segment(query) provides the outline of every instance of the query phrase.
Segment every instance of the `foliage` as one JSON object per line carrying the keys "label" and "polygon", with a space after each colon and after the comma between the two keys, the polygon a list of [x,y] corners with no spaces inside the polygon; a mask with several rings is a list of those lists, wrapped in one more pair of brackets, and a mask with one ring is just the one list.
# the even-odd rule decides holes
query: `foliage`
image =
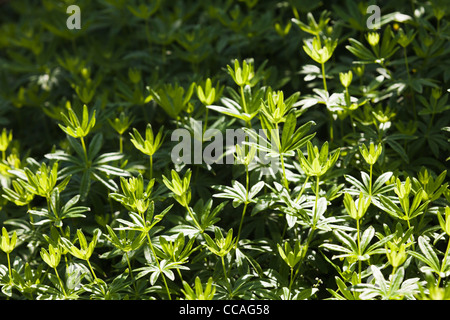
{"label": "foliage", "polygon": [[[352,300],[375,299],[450,299],[450,245],[449,128],[450,30],[448,5],[437,1],[378,1],[381,10],[380,29],[367,29],[367,7],[376,1],[182,1],[112,1],[17,0],[0,2],[0,152],[0,226],[0,298],[17,300],[72,299],[281,299],[285,300],[320,299]],[[178,143],[173,133],[180,129],[189,133],[192,144],[182,157],[192,156],[191,163],[176,162],[171,152]],[[67,5],[76,4],[81,8],[81,29],[67,29]],[[226,142],[213,163],[198,160],[205,150]],[[228,130],[243,132],[244,141],[224,141]]]}

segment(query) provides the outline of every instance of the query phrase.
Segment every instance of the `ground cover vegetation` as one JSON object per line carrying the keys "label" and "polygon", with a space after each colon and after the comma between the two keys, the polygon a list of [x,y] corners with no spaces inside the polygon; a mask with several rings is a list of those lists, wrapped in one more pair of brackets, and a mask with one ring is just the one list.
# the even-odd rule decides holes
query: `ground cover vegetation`
{"label": "ground cover vegetation", "polygon": [[[49,0],[35,1],[17,0],[0,3],[0,151],[1,207],[0,276],[1,299],[398,299],[450,299],[450,192],[448,181],[450,114],[449,90],[450,60],[448,5],[445,1],[280,1],[244,0],[201,1]],[[214,140],[207,130],[243,129],[247,138],[230,151],[236,163],[173,162],[172,152],[179,141],[171,138],[176,129],[199,130],[204,148]],[[74,4],[80,7],[81,29],[67,28],[67,7]],[[377,5],[381,12],[378,28],[368,29],[369,5]],[[259,161],[265,151],[272,163]]]}

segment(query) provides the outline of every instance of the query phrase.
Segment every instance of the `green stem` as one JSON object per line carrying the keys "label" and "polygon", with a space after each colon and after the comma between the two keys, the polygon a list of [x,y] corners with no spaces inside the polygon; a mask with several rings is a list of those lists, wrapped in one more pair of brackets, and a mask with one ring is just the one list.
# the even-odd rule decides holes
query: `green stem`
{"label": "green stem", "polygon": [[362,269],[360,257],[361,255],[360,237],[360,228],[359,219],[356,219],[357,227],[357,236],[358,254],[358,267],[359,283],[361,283],[361,269]]}
{"label": "green stem", "polygon": [[430,129],[432,126],[434,119],[436,113],[434,112],[433,111],[431,118],[431,120],[430,120],[427,132],[428,135],[430,130]]}
{"label": "green stem", "polygon": [[149,235],[148,232],[146,234],[148,242],[155,259],[156,263],[161,275],[167,292],[169,300],[173,300],[171,298],[170,291],[168,287],[167,282],[165,278],[164,274],[161,269],[160,264],[153,246]]}
{"label": "green stem", "polygon": [[249,187],[249,176],[248,165],[245,165],[246,171],[246,199],[248,199]]}
{"label": "green stem", "polygon": [[[51,200],[51,194],[49,193],[48,192],[46,196],[47,206],[48,214],[50,215],[52,211],[51,208],[50,204]],[[56,219],[59,220],[61,219],[59,217],[57,211],[54,211],[53,214],[54,214]],[[63,234],[64,236],[63,230],[61,224],[59,227],[62,236]]]}
{"label": "green stem", "polygon": [[190,216],[193,220],[197,228],[202,232],[203,232],[203,229],[202,228],[195,218],[189,207],[190,206],[186,204],[185,206]]}
{"label": "green stem", "polygon": [[242,102],[242,106],[244,110],[245,113],[248,113],[247,109],[246,100],[245,98],[243,86],[240,86],[240,90]]}
{"label": "green stem", "polygon": [[246,202],[245,202],[243,210],[239,227],[238,231],[237,238],[235,246],[235,249],[237,249],[238,244],[242,227],[244,218],[248,204],[249,184],[249,176],[248,167],[247,165],[245,166],[246,170]]}
{"label": "green stem", "polygon": [[285,168],[284,159],[282,154],[280,154],[281,163],[282,167],[283,177],[284,184],[286,189],[289,190],[289,186],[286,175]]}
{"label": "green stem", "polygon": [[123,135],[121,134],[119,138],[119,152],[122,153],[123,153]]}
{"label": "green stem", "polygon": [[10,255],[8,251],[7,254],[7,260],[8,264],[9,278],[9,282],[11,286],[13,284],[12,277],[11,265],[10,260]]}
{"label": "green stem", "polygon": [[289,289],[288,293],[289,291],[289,295],[288,299],[290,300],[291,294],[291,289],[293,282],[294,278],[293,280],[293,269],[294,268],[290,267],[290,278]]}
{"label": "green stem", "polygon": [[224,276],[225,279],[224,279],[227,285],[228,290],[230,295],[231,295],[231,285],[228,278],[225,265],[224,256],[221,256],[221,260],[223,268]]}
{"label": "green stem", "polygon": [[149,181],[151,181],[153,177],[153,158],[151,154],[150,156],[150,160],[149,175]]}
{"label": "green stem", "polygon": [[242,227],[243,223],[244,217],[245,216],[248,203],[246,202],[245,202],[243,210],[239,227],[236,241],[235,245],[235,249],[237,249],[238,244]]}
{"label": "green stem", "polygon": [[324,65],[326,64],[322,63],[321,62],[321,66],[322,72],[323,82],[324,90],[327,91],[328,91],[327,88],[326,80],[325,75],[325,69]]}
{"label": "green stem", "polygon": [[[280,154],[280,158],[282,167],[283,181],[284,185],[287,190],[289,190],[289,185],[286,176],[284,160],[283,154],[281,152]],[[275,128],[277,132],[279,131],[278,124],[279,123],[275,123]],[[279,149],[280,151],[281,147],[282,146],[277,144],[278,151]]]}
{"label": "green stem", "polygon": [[446,264],[447,259],[450,248],[450,238],[449,238],[447,247],[443,260],[441,267],[441,272],[439,274],[438,283],[437,281],[437,286],[438,288],[441,280],[441,274],[442,273],[444,268]]}
{"label": "green stem", "polygon": [[293,5],[292,4],[292,9],[294,16],[296,19],[300,19],[299,14],[297,8]]}
{"label": "green stem", "polygon": [[2,160],[5,161],[6,159],[6,151],[4,150],[2,150]]}
{"label": "green stem", "polygon": [[[410,239],[411,239],[412,249],[415,250],[414,240],[414,236],[412,233]],[[409,216],[407,216],[406,222],[407,220],[408,229],[412,228],[411,227],[410,220],[409,221]]]}
{"label": "green stem", "polygon": [[95,273],[89,261],[89,259],[86,260],[88,265],[95,280],[95,282],[98,282],[98,278],[97,278]]}
{"label": "green stem", "polygon": [[205,105],[205,120],[203,129],[202,138],[205,132],[207,127],[208,117],[208,110],[209,110]]}
{"label": "green stem", "polygon": [[300,191],[300,192],[297,197],[296,201],[299,201],[305,189],[307,183],[309,179],[309,176],[306,176],[306,178],[301,190]]}
{"label": "green stem", "polygon": [[391,276],[390,283],[392,286],[392,281],[394,278],[394,276],[397,270],[397,267],[394,267],[394,265],[392,271]]}
{"label": "green stem", "polygon": [[319,195],[319,185],[320,177],[318,176],[316,176],[316,186],[315,203],[314,212],[317,212],[317,206]]}
{"label": "green stem", "polygon": [[177,271],[180,278],[180,282],[181,280],[182,284],[184,280],[182,276],[181,272],[179,268],[177,268]]}
{"label": "green stem", "polygon": [[86,165],[88,164],[88,158],[87,151],[84,139],[84,137],[80,137],[81,142],[82,146],[84,152]]}
{"label": "green stem", "polygon": [[64,288],[63,282],[62,281],[56,268],[54,268],[55,273],[57,277],[63,292],[64,295],[67,299],[67,294]]}
{"label": "green stem", "polygon": [[128,254],[128,252],[125,252],[125,254],[129,270],[130,276],[131,277],[133,286],[136,293],[137,293],[137,290],[135,282],[134,275],[133,276],[130,260]]}

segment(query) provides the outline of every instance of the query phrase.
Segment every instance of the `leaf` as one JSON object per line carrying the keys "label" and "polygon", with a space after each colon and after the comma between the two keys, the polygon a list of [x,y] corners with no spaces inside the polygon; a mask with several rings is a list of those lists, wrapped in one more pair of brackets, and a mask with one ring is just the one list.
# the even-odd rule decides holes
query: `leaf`
{"label": "leaf", "polygon": [[291,136],[294,134],[297,121],[296,117],[295,116],[292,112],[287,115],[286,120],[284,124],[282,133],[281,146],[283,147],[288,145],[291,139]]}
{"label": "leaf", "polygon": [[393,293],[399,290],[404,278],[405,271],[403,267],[400,267],[394,275],[390,286],[390,292]]}
{"label": "leaf", "polygon": [[345,180],[348,182],[358,190],[359,191],[354,192],[350,192],[353,190],[349,189],[347,191],[353,195],[359,195],[360,192],[363,191],[366,193],[368,193],[368,191],[364,185],[357,179],[350,175],[344,175]]}
{"label": "leaf", "polygon": [[347,234],[341,231],[333,231],[333,233],[339,241],[343,243],[347,248],[351,250],[351,252],[358,252],[357,244],[356,243],[354,239],[352,238]]}
{"label": "leaf", "polygon": [[351,38],[349,39],[350,45],[345,46],[349,51],[363,61],[360,62],[362,63],[371,63],[377,60],[377,57],[368,49],[360,42],[354,39]]}
{"label": "leaf", "polygon": [[386,143],[407,163],[409,163],[409,158],[403,147],[396,141],[391,139],[386,139]]}
{"label": "leaf", "polygon": [[[381,175],[378,178],[374,183],[373,185],[372,192],[373,194],[382,193],[381,190],[384,192],[389,191],[381,188],[386,185],[384,184],[392,177],[393,173],[391,172],[386,172]],[[392,188],[395,186],[391,185],[393,186],[388,188]]]}
{"label": "leaf", "polygon": [[350,249],[346,247],[342,247],[344,246],[329,243],[325,243],[320,246],[334,251],[337,251],[351,254],[354,252]]}
{"label": "leaf", "polygon": [[388,289],[384,277],[378,267],[374,265],[372,265],[371,268],[373,276],[377,285],[378,285],[381,292],[386,293],[388,292]]}
{"label": "leaf", "polygon": [[97,155],[101,148],[103,143],[103,134],[101,133],[97,133],[93,138],[90,144],[89,143],[88,152],[89,158],[90,160],[94,159],[96,155]]}
{"label": "leaf", "polygon": [[365,252],[366,247],[370,244],[370,242],[373,238],[375,234],[375,229],[371,226],[365,230],[361,236],[361,241],[360,245],[361,249],[361,252]]}
{"label": "leaf", "polygon": [[389,198],[383,195],[379,195],[380,201],[380,203],[376,202],[375,205],[378,205],[382,210],[395,217],[396,218],[403,219],[403,212],[399,209],[397,205],[395,205],[393,201]]}
{"label": "leaf", "polygon": [[355,298],[348,289],[344,282],[343,283],[342,279],[336,276],[335,278],[337,286],[338,286],[339,290],[344,296],[347,300],[355,300]]}
{"label": "leaf", "polygon": [[317,207],[313,214],[313,222],[315,226],[320,219],[322,215],[326,212],[327,208],[327,199],[324,197],[322,197],[318,199],[317,203]]}
{"label": "leaf", "polygon": [[411,254],[423,262],[424,262],[429,266],[436,272],[439,273],[440,271],[440,263],[438,258],[433,248],[427,240],[422,236],[420,236],[418,240],[419,245],[421,252],[425,255],[421,256],[423,255],[414,254],[414,252],[410,252],[410,255]]}
{"label": "leaf", "polygon": [[261,181],[252,186],[249,192],[249,200],[253,199],[265,185],[265,182],[263,181]]}

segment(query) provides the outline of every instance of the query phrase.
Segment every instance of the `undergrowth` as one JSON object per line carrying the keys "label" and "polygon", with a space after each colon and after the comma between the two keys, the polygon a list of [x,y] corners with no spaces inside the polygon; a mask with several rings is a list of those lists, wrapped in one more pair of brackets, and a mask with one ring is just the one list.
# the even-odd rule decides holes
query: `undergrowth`
{"label": "undergrowth", "polygon": [[[43,0],[41,4],[24,0],[0,3],[0,101],[1,199],[0,286],[3,299],[449,299],[450,250],[449,125],[450,32],[447,5],[438,1],[334,1],[330,4],[314,1],[136,1],[111,0],[83,1]],[[66,8],[73,3],[81,8],[81,29],[68,30]],[[375,4],[381,8],[380,29],[367,29],[368,6]],[[224,139],[229,132],[240,132],[244,138],[239,141]]]}

